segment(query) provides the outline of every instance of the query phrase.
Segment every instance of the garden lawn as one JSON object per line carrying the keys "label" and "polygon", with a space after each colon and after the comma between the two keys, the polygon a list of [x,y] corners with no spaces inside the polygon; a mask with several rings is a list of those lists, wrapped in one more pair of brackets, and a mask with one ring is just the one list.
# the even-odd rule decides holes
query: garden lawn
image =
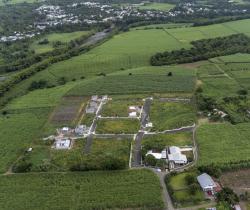
{"label": "garden lawn", "polygon": [[244,123],[236,125],[232,125],[228,123],[222,124],[207,124],[203,125],[198,129],[197,134],[197,140],[199,148],[199,158],[198,165],[208,165],[213,163],[219,165],[228,164],[226,163],[246,160],[250,160],[250,148],[249,139],[250,133],[249,128],[250,124]]}
{"label": "garden lawn", "polygon": [[192,104],[185,103],[167,102],[160,102],[155,100],[152,104],[150,110],[150,120],[153,124],[153,131],[162,131],[172,129],[181,128],[179,127],[189,126],[193,125],[196,121],[196,114],[195,109]]}
{"label": "garden lawn", "polygon": [[161,199],[161,189],[159,181],[152,171],[144,170],[129,170],[131,171],[103,172],[67,173],[61,174],[44,173],[42,174],[24,174],[5,176],[1,176],[0,181],[1,190],[0,194],[1,198],[0,205],[0,209],[5,210],[13,209],[26,210],[48,210],[53,209],[57,210],[62,209],[84,209],[88,210],[93,209],[130,209],[134,208],[153,209],[163,209],[163,203]]}
{"label": "garden lawn", "polygon": [[[200,203],[205,201],[205,197],[204,194],[200,188],[193,194],[189,192],[189,187],[185,179],[186,176],[189,175],[189,174],[194,176],[195,177],[198,175],[194,172],[195,173],[180,173],[174,176],[171,176],[168,185],[168,187],[172,188],[173,192],[171,196],[173,200],[175,205],[180,206],[190,206],[200,204]],[[196,182],[198,185],[197,181]]]}
{"label": "garden lawn", "polygon": [[137,133],[140,128],[140,124],[139,120],[135,119],[130,119],[112,120],[100,119],[99,121],[98,119],[96,133],[99,134],[133,134]]}

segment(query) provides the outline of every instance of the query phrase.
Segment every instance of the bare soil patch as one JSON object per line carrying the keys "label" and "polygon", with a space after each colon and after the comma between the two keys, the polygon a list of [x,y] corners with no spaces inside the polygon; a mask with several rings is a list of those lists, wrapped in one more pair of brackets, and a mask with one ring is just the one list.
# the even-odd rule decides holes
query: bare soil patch
{"label": "bare soil patch", "polygon": [[86,101],[84,97],[72,96],[66,96],[68,97],[64,97],[61,102],[55,109],[53,113],[51,118],[51,122],[57,124],[69,124],[76,123],[78,119],[81,115],[85,106],[87,101]]}
{"label": "bare soil patch", "polygon": [[198,62],[190,63],[180,64],[180,66],[182,66],[186,68],[193,69],[198,67],[202,65],[204,61],[200,61]]}
{"label": "bare soil patch", "polygon": [[239,193],[244,193],[245,191],[249,191],[250,193],[250,169],[245,169],[247,170],[241,170],[232,172],[228,172],[223,174],[220,179],[220,183],[221,182],[223,186],[226,186],[231,188],[235,190],[235,192],[241,194]]}

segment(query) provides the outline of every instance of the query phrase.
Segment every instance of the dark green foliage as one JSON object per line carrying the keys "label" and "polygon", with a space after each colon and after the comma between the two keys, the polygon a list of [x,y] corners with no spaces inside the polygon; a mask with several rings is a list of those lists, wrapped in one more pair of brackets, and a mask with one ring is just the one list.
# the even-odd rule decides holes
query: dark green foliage
{"label": "dark green foliage", "polygon": [[40,41],[37,43],[40,45],[45,45],[49,43],[49,40],[48,39],[44,39]]}
{"label": "dark green foliage", "polygon": [[27,89],[30,91],[38,89],[42,89],[47,87],[48,85],[46,80],[40,80],[38,81],[34,81],[31,83],[29,88]]}
{"label": "dark green foliage", "polygon": [[188,174],[185,178],[185,179],[187,183],[187,185],[190,185],[196,183],[196,177],[192,174]]}
{"label": "dark green foliage", "polygon": [[217,197],[218,201],[223,202],[225,202],[231,205],[237,204],[239,202],[239,198],[238,197],[233,191],[233,190],[227,187],[226,187],[222,189],[223,190],[219,192],[216,197]]}
{"label": "dark green foliage", "polygon": [[220,169],[221,168],[219,168],[213,164],[206,166],[200,166],[198,169],[199,171],[203,173],[204,172],[208,173],[208,174],[217,178],[218,178],[220,177],[222,173]]}
{"label": "dark green foliage", "polygon": [[145,164],[149,166],[155,166],[157,162],[157,161],[153,155],[147,155],[145,158]]}
{"label": "dark green foliage", "polygon": [[13,169],[12,167],[13,172],[17,173],[21,173],[28,172],[31,170],[32,164],[29,160],[29,158],[25,157],[24,157],[16,163],[13,167]]}
{"label": "dark green foliage", "polygon": [[194,62],[220,56],[233,54],[238,53],[250,53],[250,38],[243,34],[237,34],[233,35],[221,38],[222,37],[211,39],[207,39],[196,41],[190,43],[194,46],[190,49],[185,49],[177,50],[170,52],[158,53],[151,58],[151,64],[155,66],[166,65],[178,63],[185,63]]}

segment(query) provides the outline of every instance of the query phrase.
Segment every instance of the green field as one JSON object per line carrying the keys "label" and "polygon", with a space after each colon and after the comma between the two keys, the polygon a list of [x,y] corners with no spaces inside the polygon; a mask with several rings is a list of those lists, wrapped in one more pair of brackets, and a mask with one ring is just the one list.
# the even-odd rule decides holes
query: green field
{"label": "green field", "polygon": [[136,119],[126,119],[116,120],[112,120],[100,119],[102,120],[98,120],[97,125],[96,133],[99,134],[133,134],[137,133],[140,128],[140,124],[138,120]]}
{"label": "green field", "polygon": [[199,165],[208,165],[214,163],[219,165],[222,164],[222,165],[230,162],[234,162],[244,160],[250,160],[250,152],[249,154],[250,149],[249,138],[250,133],[249,128],[249,124],[247,123],[235,125],[227,124],[209,124],[203,125],[198,129],[197,134],[197,140],[200,154],[199,155]]}
{"label": "green field", "polygon": [[[91,80],[85,81],[78,85],[70,91],[69,91],[68,95],[79,95],[110,94],[124,94],[147,93],[164,93],[169,92],[176,93],[188,93],[193,92],[195,85],[196,80],[195,75],[195,71],[176,66],[171,66],[167,67],[145,67],[122,71],[108,75],[104,77],[100,77]],[[173,76],[169,77],[167,73],[172,72]]]}
{"label": "green field", "polygon": [[[31,49],[33,49],[37,54],[44,53],[51,51],[55,49],[53,46],[54,43],[59,41],[64,45],[68,43],[72,40],[79,38],[83,36],[87,36],[91,33],[88,31],[75,31],[77,32],[65,33],[54,33],[44,36],[38,40],[34,41],[31,45]],[[46,39],[50,42],[47,44],[38,44],[43,40]]]}
{"label": "green field", "polygon": [[194,124],[196,121],[196,117],[195,110],[192,104],[183,103],[169,102],[165,102],[153,101],[150,111],[150,120],[153,124],[153,130],[156,131],[161,131],[178,128],[186,126],[190,126]]}
{"label": "green field", "polygon": [[3,0],[0,0],[0,6],[3,5],[7,4],[11,4],[26,3],[32,3],[41,2],[41,0],[8,0],[7,3],[4,3]]}
{"label": "green field", "polygon": [[[103,106],[101,115],[104,117],[118,117],[116,116],[123,117],[128,117],[129,113],[129,106],[142,106],[143,104],[143,103],[142,99],[138,100],[139,99],[129,99],[123,98],[125,99],[113,99]],[[139,112],[138,115],[139,117]]]}
{"label": "green field", "polygon": [[[112,160],[116,161],[119,165],[120,169],[124,169],[128,168],[129,162],[130,140],[104,139],[94,139],[91,148],[91,152],[87,155],[83,153],[84,146],[85,144],[85,140],[80,140],[76,142],[71,150],[64,151],[52,150],[50,152],[50,156],[46,157],[51,159],[51,169],[55,171],[54,166],[56,166],[56,170],[62,171],[73,170],[76,168],[80,167],[80,170],[84,171],[87,170],[106,170],[108,166],[108,162]],[[43,162],[42,160],[38,163],[40,164]],[[33,155],[32,159],[36,159]]]}
{"label": "green field", "polygon": [[0,135],[0,151],[1,155],[0,160],[0,173],[6,172],[9,166],[31,146],[33,142],[39,138],[42,134],[41,130],[48,117],[49,110],[45,109],[35,109],[26,111],[19,113],[8,114],[7,116],[0,116],[0,126],[1,130]]}
{"label": "green field", "polygon": [[25,174],[6,176],[1,176],[0,180],[1,190],[1,194],[0,209],[5,210],[13,209],[26,210],[31,210],[35,209],[40,210],[59,209],[112,209],[116,208],[121,209],[141,208],[150,209],[163,209],[163,203],[161,199],[161,191],[160,184],[156,176],[151,171],[143,170],[131,170],[129,171],[105,172],[95,172],[56,174],[47,173],[41,174]]}
{"label": "green field", "polygon": [[168,11],[176,6],[174,4],[162,3],[147,3],[142,6],[139,6],[139,9],[144,10],[157,10]]}
{"label": "green field", "polygon": [[192,141],[192,133],[190,132],[181,132],[183,133],[170,134],[166,134],[148,135],[144,135],[144,137],[142,143],[146,148],[150,149],[156,149],[160,147],[161,147],[161,149],[165,148],[167,146],[189,146],[193,144]]}

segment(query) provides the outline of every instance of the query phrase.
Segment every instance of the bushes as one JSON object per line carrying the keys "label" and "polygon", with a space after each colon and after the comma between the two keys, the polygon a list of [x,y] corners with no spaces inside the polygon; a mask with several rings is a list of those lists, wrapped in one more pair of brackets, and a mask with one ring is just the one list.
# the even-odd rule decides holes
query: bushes
{"label": "bushes", "polygon": [[30,91],[38,89],[42,89],[47,87],[48,85],[47,81],[45,80],[41,80],[37,81],[34,81],[31,83],[29,88],[27,89]]}
{"label": "bushes", "polygon": [[218,192],[216,196],[218,201],[221,202],[225,202],[229,204],[230,205],[234,205],[238,203],[239,202],[239,198],[238,197],[233,191],[233,190],[227,187],[226,187],[221,190],[223,191]]}

